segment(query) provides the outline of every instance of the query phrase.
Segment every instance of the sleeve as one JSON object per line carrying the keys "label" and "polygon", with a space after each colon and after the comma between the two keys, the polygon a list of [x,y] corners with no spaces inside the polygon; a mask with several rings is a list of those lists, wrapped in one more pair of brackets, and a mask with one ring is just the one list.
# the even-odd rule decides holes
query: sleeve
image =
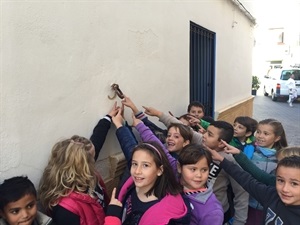
{"label": "sleeve", "polygon": [[202,134],[198,132],[194,131],[193,132],[192,141],[190,142],[197,144],[202,144]]}
{"label": "sleeve", "polygon": [[249,194],[244,190],[242,186],[238,183],[230,176],[229,177],[229,178],[233,193],[234,193],[233,201],[234,211],[234,216],[233,225],[243,225],[246,223],[247,219],[248,212]]}
{"label": "sleeve", "polygon": [[252,196],[256,199],[263,205],[271,198],[272,194],[275,190],[276,193],[275,187],[269,186],[266,185],[259,182],[252,177],[249,173],[245,171],[237,165],[231,162],[225,158],[220,164],[221,167],[235,180]]}
{"label": "sleeve", "polygon": [[136,128],[139,133],[141,137],[144,142],[150,142],[152,141],[158,143],[161,147],[165,153],[172,167],[175,174],[177,174],[177,160],[173,157],[170,154],[165,145],[162,144],[162,143],[153,133],[144,123],[139,123],[136,127]]}
{"label": "sleeve", "polygon": [[206,121],[201,119],[200,122],[200,124],[206,131],[207,129],[210,124],[210,123]]}
{"label": "sleeve", "polygon": [[175,117],[168,114],[163,113],[161,117],[159,117],[159,121],[161,122],[167,127],[172,123],[183,123]]}
{"label": "sleeve", "polygon": [[[230,185],[232,189],[233,195],[232,202],[233,200],[234,216],[233,225],[243,225],[246,223],[248,212],[249,195],[237,181],[225,170],[220,165],[221,171],[217,178],[218,183],[221,188],[225,188],[227,189],[218,194],[218,198],[222,203],[223,207],[224,205],[225,204],[230,205],[230,199],[228,199],[229,196],[227,194],[228,190],[228,185]],[[235,160],[232,154],[227,154],[224,152],[220,152],[220,154],[224,156],[227,161],[241,169],[238,164]],[[222,193],[228,196],[225,202],[220,195]],[[224,177],[220,180],[219,181],[219,176],[223,176]],[[224,181],[226,181],[226,184],[224,184]],[[215,191],[215,186],[214,189]]]}
{"label": "sleeve", "polygon": [[141,119],[146,126],[150,128],[150,129],[154,134],[156,136],[160,139],[161,142],[165,143],[165,141],[167,134],[168,133],[166,129],[163,129],[159,127],[151,121],[148,118],[142,111],[135,115],[136,118]]}
{"label": "sleeve", "polygon": [[77,215],[71,212],[63,207],[59,205],[58,205],[53,208],[53,212],[52,216],[53,220],[56,225],[64,225],[69,224],[76,225],[80,225],[80,217]]}
{"label": "sleeve", "polygon": [[121,225],[121,221],[122,207],[121,207],[114,205],[109,205],[108,208],[105,219],[105,221],[104,225]]}
{"label": "sleeve", "polygon": [[[160,122],[164,123],[167,127],[172,123],[182,123],[181,121],[174,117],[170,115],[163,114],[159,119]],[[193,134],[191,143],[192,141],[192,143],[201,144],[202,142],[202,134],[201,134],[198,132],[192,130]]]}
{"label": "sleeve", "polygon": [[148,118],[143,112],[140,112],[136,114],[135,117],[142,120],[146,126],[150,128],[153,133],[155,133],[155,131],[164,132],[165,132],[165,130],[159,127],[151,121]]}
{"label": "sleeve", "polygon": [[242,168],[249,173],[256,179],[260,182],[261,182],[267,185],[275,186],[276,180],[276,176],[272,174],[267,173],[259,168],[249,159],[247,157],[242,151],[240,154],[234,155],[234,157],[235,159]]}
{"label": "sleeve", "polygon": [[116,130],[116,134],[122,150],[125,157],[128,163],[129,164],[130,164],[131,158],[131,154],[132,150],[137,144],[137,142],[133,134],[127,126],[122,126]]}
{"label": "sleeve", "polygon": [[292,89],[293,87],[292,83],[290,78],[288,79],[286,84],[287,84],[288,89]]}
{"label": "sleeve", "polygon": [[104,225],[121,225],[121,221],[118,217],[112,216],[106,216],[105,219]]}
{"label": "sleeve", "polygon": [[90,138],[90,139],[95,147],[95,159],[96,161],[98,157],[101,149],[105,141],[106,137],[111,125],[111,121],[110,118],[112,118],[108,115],[107,115],[99,121],[93,130],[93,132]]}

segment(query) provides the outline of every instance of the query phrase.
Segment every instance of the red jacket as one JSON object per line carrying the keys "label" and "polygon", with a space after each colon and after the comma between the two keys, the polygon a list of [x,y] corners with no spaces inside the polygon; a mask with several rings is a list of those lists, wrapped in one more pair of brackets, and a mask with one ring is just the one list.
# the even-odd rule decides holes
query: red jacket
{"label": "red jacket", "polygon": [[80,218],[80,225],[103,225],[105,216],[104,210],[101,205],[97,202],[98,201],[87,194],[75,192],[71,192],[68,196],[61,198],[58,204],[66,209],[79,216]]}

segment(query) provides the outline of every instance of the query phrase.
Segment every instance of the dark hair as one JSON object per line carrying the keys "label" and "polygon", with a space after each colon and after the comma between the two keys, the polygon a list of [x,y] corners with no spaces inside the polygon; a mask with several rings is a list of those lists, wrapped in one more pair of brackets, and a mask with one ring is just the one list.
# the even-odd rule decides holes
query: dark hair
{"label": "dark hair", "polygon": [[277,165],[276,171],[277,173],[278,168],[281,167],[297,168],[300,169],[300,156],[292,155],[294,156],[285,157],[281,160],[279,161]]}
{"label": "dark hair", "polygon": [[221,140],[221,139],[228,143],[232,140],[234,132],[234,130],[233,126],[229,123],[228,122],[219,120],[220,121],[214,121],[209,125],[212,126],[213,126],[219,129],[219,140]]}
{"label": "dark hair", "polygon": [[285,131],[282,125],[278,120],[272,119],[266,119],[259,122],[258,125],[271,125],[273,128],[274,133],[276,137],[281,137],[279,141],[278,139],[277,143],[276,141],[272,147],[273,148],[277,150],[282,149],[280,148],[286,147],[288,146],[286,136]]}
{"label": "dark hair", "polygon": [[178,161],[180,165],[181,166],[189,164],[196,164],[200,159],[205,158],[206,158],[209,168],[212,162],[212,157],[211,153],[202,146],[203,145],[197,144],[187,144],[180,153],[178,157]]}
{"label": "dark hair", "polygon": [[178,129],[179,131],[179,132],[185,141],[188,140],[191,142],[192,141],[193,133],[191,127],[187,126],[183,124],[177,123],[172,123],[168,126],[167,130],[169,131],[169,129],[173,127]]}
{"label": "dark hair", "polygon": [[251,132],[251,135],[253,135],[257,128],[258,122],[254,119],[250,117],[246,116],[240,116],[235,118],[234,123],[236,123],[236,122],[246,127],[246,132]]}
{"label": "dark hair", "polygon": [[188,121],[190,120],[190,117],[194,117],[194,116],[187,113],[188,114],[184,114],[177,118],[178,120],[183,119],[184,119]]}
{"label": "dark hair", "polygon": [[37,197],[37,193],[33,183],[29,180],[27,176],[17,176],[4,180],[4,181],[0,186],[0,210],[3,211],[5,206],[10,203],[13,202],[17,201],[26,195],[32,195],[36,198]]}
{"label": "dark hair", "polygon": [[203,120],[209,123],[213,122],[214,121],[215,121],[213,117],[209,116],[203,116],[201,120]]}
{"label": "dark hair", "polygon": [[197,101],[193,101],[188,105],[187,112],[190,112],[191,108],[194,107],[198,107],[202,108],[203,113],[205,110],[205,108],[203,104]]}
{"label": "dark hair", "polygon": [[132,152],[132,156],[136,151],[140,151],[140,150],[148,152],[153,158],[153,159],[155,163],[158,168],[162,166],[163,166],[163,171],[161,176],[158,176],[153,187],[147,192],[145,194],[148,198],[153,192],[155,196],[159,199],[160,199],[167,195],[167,194],[176,195],[182,192],[183,188],[177,181],[175,175],[175,174],[170,164],[166,155],[159,144],[155,142],[145,142],[138,145],[134,148]]}

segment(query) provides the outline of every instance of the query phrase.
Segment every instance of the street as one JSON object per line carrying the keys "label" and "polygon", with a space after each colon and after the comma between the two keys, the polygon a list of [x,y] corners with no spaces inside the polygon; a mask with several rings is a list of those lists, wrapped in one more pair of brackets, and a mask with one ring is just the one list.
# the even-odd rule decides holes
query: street
{"label": "street", "polygon": [[276,119],[281,122],[285,130],[286,134],[287,141],[289,146],[300,146],[300,104],[299,100],[293,103],[294,107],[290,107],[286,100],[286,99],[279,100],[275,102],[271,100],[271,97],[266,97],[260,92],[256,95],[254,101],[253,118],[258,121],[265,119],[272,118]]}

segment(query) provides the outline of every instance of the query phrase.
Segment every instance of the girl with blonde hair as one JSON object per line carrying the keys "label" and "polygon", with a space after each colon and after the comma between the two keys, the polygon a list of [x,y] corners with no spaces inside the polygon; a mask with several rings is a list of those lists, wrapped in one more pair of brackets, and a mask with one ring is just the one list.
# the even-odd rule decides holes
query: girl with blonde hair
{"label": "girl with blonde hair", "polygon": [[95,162],[94,158],[95,154],[95,149],[91,141],[86,138],[75,135],[68,139],[57,142],[52,149],[51,155],[48,164],[44,170],[39,187],[39,196],[41,204],[45,209],[53,218],[54,222],[58,225],[72,224],[73,225],[99,225],[104,224],[105,213],[106,207],[109,201],[104,188],[104,184],[99,174],[95,168]]}

